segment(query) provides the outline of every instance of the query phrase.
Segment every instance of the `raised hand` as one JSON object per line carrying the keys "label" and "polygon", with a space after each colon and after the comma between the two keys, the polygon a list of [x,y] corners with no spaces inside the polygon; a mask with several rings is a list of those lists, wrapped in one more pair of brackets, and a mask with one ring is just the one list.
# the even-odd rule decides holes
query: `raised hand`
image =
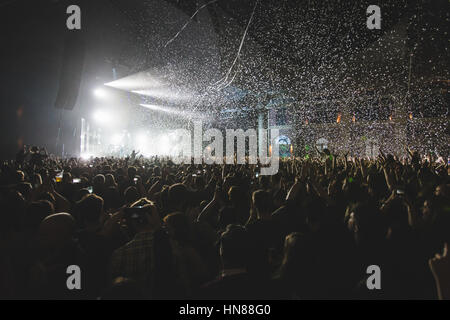
{"label": "raised hand", "polygon": [[450,299],[450,257],[448,253],[448,243],[444,244],[443,254],[436,254],[434,258],[429,259],[428,263],[436,282],[438,293],[438,297],[442,300],[446,300]]}

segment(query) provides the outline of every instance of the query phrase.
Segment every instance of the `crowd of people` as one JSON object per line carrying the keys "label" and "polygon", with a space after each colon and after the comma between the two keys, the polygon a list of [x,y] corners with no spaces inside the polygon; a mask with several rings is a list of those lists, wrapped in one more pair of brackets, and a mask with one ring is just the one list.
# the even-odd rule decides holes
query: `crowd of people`
{"label": "crowd of people", "polygon": [[[25,299],[439,299],[450,299],[450,264],[446,249],[450,239],[450,197],[448,164],[434,161],[433,157],[422,158],[418,153],[408,150],[408,157],[399,158],[381,153],[376,159],[350,157],[346,154],[334,154],[326,150],[307,157],[292,157],[281,159],[278,173],[271,176],[259,175],[260,166],[256,164],[234,165],[212,165],[174,164],[170,159],[158,157],[145,158],[135,155],[122,158],[105,157],[64,159],[51,157],[35,148],[18,154],[17,160],[3,162],[0,171],[0,194],[1,212],[0,235],[0,294],[2,298]],[[72,290],[67,286],[68,267],[76,265],[81,271],[81,286]],[[368,266],[380,267],[381,288],[371,289],[367,286]]]}

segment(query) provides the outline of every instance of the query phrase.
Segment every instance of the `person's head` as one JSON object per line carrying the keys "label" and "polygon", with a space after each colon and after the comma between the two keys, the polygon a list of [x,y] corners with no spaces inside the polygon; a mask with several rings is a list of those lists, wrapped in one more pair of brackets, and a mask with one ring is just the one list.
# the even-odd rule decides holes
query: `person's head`
{"label": "person's head", "polygon": [[315,264],[317,252],[313,243],[312,237],[298,232],[294,232],[285,237],[283,257],[282,263],[279,270],[279,275],[284,282],[290,289],[298,295],[302,296],[305,294],[313,295],[315,285],[317,285],[315,278],[314,279],[316,265]]}
{"label": "person's head", "polygon": [[88,194],[82,198],[78,203],[77,201],[77,207],[79,214],[81,224],[86,227],[96,227],[99,225],[103,212],[103,208],[104,202],[102,198],[94,194]]}
{"label": "person's head", "polygon": [[420,166],[420,155],[418,151],[413,151],[412,153],[411,162],[412,166],[417,170]]}
{"label": "person's head", "polygon": [[72,174],[69,172],[65,171],[63,174],[62,183],[67,184],[71,184],[72,182]]}
{"label": "person's head", "polygon": [[87,195],[91,194],[90,193],[88,189],[89,188],[84,188],[80,189],[76,192],[75,197],[75,201],[79,201],[84,197]]}
{"label": "person's head", "polygon": [[313,255],[309,247],[309,237],[306,236],[298,232],[294,232],[289,234],[285,237],[283,254],[282,267],[289,269],[290,272],[295,272],[296,268],[299,272],[300,269],[301,261],[305,259],[312,259]]}
{"label": "person's head", "polygon": [[114,176],[110,173],[109,173],[105,175],[105,185],[108,187],[114,187],[116,186],[116,182]]}
{"label": "person's head", "polygon": [[156,165],[153,169],[153,176],[160,176],[161,174],[161,168],[157,166]]}
{"label": "person's head", "polygon": [[19,170],[17,170],[15,176],[15,183],[20,183],[25,181],[25,175],[23,171]]}
{"label": "person's head", "polygon": [[168,192],[168,197],[169,205],[171,205],[174,210],[183,211],[184,211],[185,208],[189,198],[189,194],[187,189],[185,185],[180,183],[173,185],[169,187]]}
{"label": "person's head", "polygon": [[241,268],[245,268],[247,265],[247,259],[249,252],[249,237],[247,232],[245,228],[241,226],[237,225],[228,225],[226,229],[220,236],[220,254],[222,262],[224,269]]}
{"label": "person's head", "polygon": [[241,187],[237,186],[231,186],[228,192],[228,197],[232,205],[237,207],[245,204],[245,200],[244,191]]}
{"label": "person's head", "polygon": [[435,174],[431,171],[429,167],[423,167],[418,170],[417,175],[419,181],[422,185],[422,187],[428,187],[434,185],[436,178]]}
{"label": "person's head", "polygon": [[270,200],[270,194],[267,192],[263,190],[258,190],[252,193],[252,201],[253,207],[256,211],[259,220],[260,219],[271,219],[272,204]]}
{"label": "person's head", "polygon": [[342,185],[342,190],[344,194],[348,201],[353,203],[356,202],[365,200],[367,197],[367,191],[355,178],[351,177],[347,177],[344,181]]}
{"label": "person's head", "polygon": [[137,170],[136,167],[132,166],[130,166],[127,170],[128,175],[129,179],[133,179],[136,175],[137,174]]}
{"label": "person's head", "polygon": [[368,188],[369,193],[373,196],[378,199],[386,195],[388,191],[386,183],[386,181],[383,174],[381,173],[376,172],[369,174],[367,178]]}
{"label": "person's head", "polygon": [[124,195],[126,204],[130,204],[138,200],[139,198],[139,193],[136,187],[132,186],[129,187],[124,190]]}
{"label": "person's head", "polygon": [[127,180],[125,175],[121,174],[120,174],[120,170],[117,170],[118,173],[119,171],[119,173],[114,176],[118,178],[116,179],[118,184],[121,185],[125,183],[126,181]]}
{"label": "person's head", "polygon": [[102,187],[105,183],[105,176],[101,174],[97,174],[93,179],[93,184],[94,188],[98,187]]}
{"label": "person's head", "polygon": [[161,219],[157,208],[155,204],[144,197],[131,205],[129,209],[125,208],[125,216],[127,223],[127,225],[132,233],[135,234],[142,232],[156,231],[161,225]]}
{"label": "person's head", "polygon": [[190,243],[190,226],[188,217],[184,213],[178,212],[168,214],[163,220],[168,229],[170,236],[178,242],[182,246]]}
{"label": "person's head", "polygon": [[382,214],[388,225],[391,229],[399,231],[401,230],[405,230],[409,228],[408,211],[403,199],[399,197],[395,197],[387,202],[382,206]]}
{"label": "person's head", "polygon": [[59,253],[66,248],[68,244],[72,242],[75,229],[75,220],[69,213],[57,213],[47,216],[40,224],[38,234],[38,244],[40,251],[41,257],[44,258],[55,255]]}
{"label": "person's head", "polygon": [[[306,224],[311,231],[316,231],[329,224],[333,222],[333,218],[337,218],[337,215],[331,215],[327,207],[322,199],[314,194],[310,194],[302,203],[302,215],[304,215]],[[301,223],[300,219],[297,221]]]}
{"label": "person's head", "polygon": [[226,176],[222,184],[222,189],[227,192],[228,192],[231,186],[236,185],[237,185],[237,180],[235,176],[229,174],[229,175]]}
{"label": "person's head", "polygon": [[116,209],[120,207],[120,199],[118,190],[113,186],[109,186],[105,191],[103,195],[104,203],[104,207],[105,211],[112,209]]}
{"label": "person's head", "polygon": [[199,190],[203,190],[205,186],[205,182],[203,177],[201,176],[197,176],[194,180],[194,184],[196,189]]}
{"label": "person's head", "polygon": [[436,185],[435,191],[436,192],[434,192],[436,196],[440,196],[450,198],[450,189],[449,185],[441,184],[437,186]]}
{"label": "person's head", "polygon": [[41,175],[39,173],[35,173],[35,175],[34,173],[31,179],[32,187],[35,188],[40,187],[38,186],[42,185],[43,180],[42,179]]}
{"label": "person's head", "polygon": [[347,228],[352,232],[354,239],[357,244],[366,244],[368,243],[375,244],[383,238],[386,232],[383,218],[375,203],[359,203],[351,205],[347,209],[346,218]]}
{"label": "person's head", "polygon": [[26,182],[22,182],[17,185],[16,188],[23,196],[26,201],[31,201],[32,193],[32,187],[31,183]]}
{"label": "person's head", "polygon": [[54,206],[50,201],[46,200],[39,200],[31,203],[28,207],[26,211],[24,224],[27,228],[33,232],[37,231],[40,224],[46,217],[55,213]]}

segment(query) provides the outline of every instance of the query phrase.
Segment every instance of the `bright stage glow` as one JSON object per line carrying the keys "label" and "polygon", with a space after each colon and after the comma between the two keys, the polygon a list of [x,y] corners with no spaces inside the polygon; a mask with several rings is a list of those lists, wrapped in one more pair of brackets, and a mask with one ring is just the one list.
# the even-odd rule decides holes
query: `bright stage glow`
{"label": "bright stage glow", "polygon": [[92,156],[91,154],[87,153],[83,153],[79,156],[84,160],[89,160]]}
{"label": "bright stage glow", "polygon": [[173,143],[169,133],[161,133],[161,131],[153,132],[146,130],[147,131],[142,130],[137,132],[133,134],[132,145],[131,147],[135,150],[140,152],[144,157],[149,157],[157,155],[162,156],[166,156],[170,155],[173,147]]}
{"label": "bright stage glow", "polygon": [[145,131],[139,131],[134,137],[134,148],[140,152],[140,153],[146,157],[161,154],[159,150],[160,146],[160,138],[155,132]]}
{"label": "bright stage glow", "polygon": [[112,145],[117,146],[121,145],[122,141],[124,137],[124,135],[120,133],[115,133],[117,134],[113,134],[111,138],[111,143]]}
{"label": "bright stage glow", "polygon": [[100,124],[105,125],[114,125],[116,121],[116,117],[110,112],[109,112],[102,110],[96,110],[93,115],[93,119]]}
{"label": "bright stage glow", "polygon": [[136,141],[137,147],[141,148],[143,149],[148,141],[147,142],[148,137],[146,133],[139,133],[136,137]]}
{"label": "bright stage glow", "polygon": [[98,88],[93,91],[93,92],[96,97],[101,98],[105,98],[107,95],[107,93],[105,89],[101,88]]}
{"label": "bright stage glow", "polygon": [[163,155],[169,155],[171,147],[170,148],[170,143],[169,138],[165,135],[163,135],[159,137],[159,144],[158,142],[159,149],[159,153]]}

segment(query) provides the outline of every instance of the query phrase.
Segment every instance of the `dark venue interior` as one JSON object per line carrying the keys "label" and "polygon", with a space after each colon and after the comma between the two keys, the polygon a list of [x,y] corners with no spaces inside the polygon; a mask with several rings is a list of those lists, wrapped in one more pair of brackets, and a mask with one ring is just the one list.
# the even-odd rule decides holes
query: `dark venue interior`
{"label": "dark venue interior", "polygon": [[[239,309],[240,314],[269,314],[275,300],[450,300],[450,179],[449,0],[385,0],[381,1],[307,0],[0,0],[0,113],[1,128],[0,207],[0,300],[95,300],[241,300],[266,301]],[[177,315],[212,315],[213,309],[189,309],[189,305],[176,311]]]}

